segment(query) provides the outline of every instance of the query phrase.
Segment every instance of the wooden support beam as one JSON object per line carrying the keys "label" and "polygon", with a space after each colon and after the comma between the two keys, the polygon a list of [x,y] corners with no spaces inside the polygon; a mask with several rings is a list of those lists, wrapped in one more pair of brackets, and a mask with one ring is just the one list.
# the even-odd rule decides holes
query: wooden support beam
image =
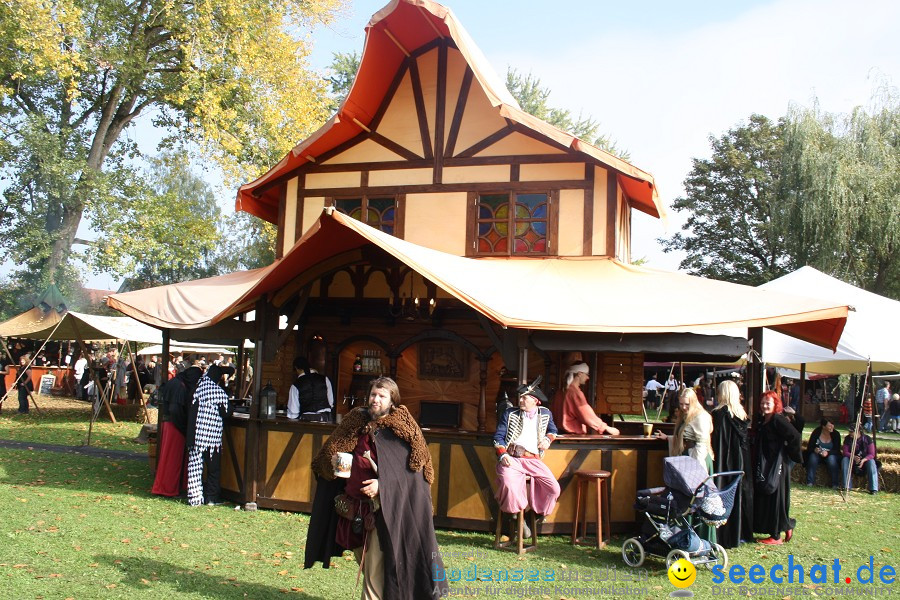
{"label": "wooden support beam", "polygon": [[411,160],[418,160],[423,158],[400,144],[374,131],[369,134],[369,138],[373,141],[404,158]]}
{"label": "wooden support beam", "polygon": [[433,152],[426,111],[423,92],[417,62],[415,61],[410,61],[409,66],[409,70],[414,99],[414,103],[416,108],[416,115],[419,126],[423,155],[426,160],[433,159]]}
{"label": "wooden support beam", "polygon": [[762,394],[765,390],[763,386],[763,380],[764,364],[762,363],[763,345],[762,328],[748,328],[748,339],[750,340],[752,348],[747,367],[747,410],[748,418],[752,424],[756,407]]}
{"label": "wooden support beam", "polygon": [[443,173],[443,160],[445,144],[445,124],[447,77],[448,49],[446,44],[442,43],[438,48],[438,58],[435,121],[434,130],[435,134],[434,147],[434,156],[435,160],[433,178],[433,183],[438,184],[442,183]]}
{"label": "wooden support beam", "polygon": [[288,321],[286,329],[280,332],[276,341],[275,346],[279,348],[284,345],[285,341],[299,321],[304,311],[310,296],[311,290],[311,283],[303,288],[294,311]]}
{"label": "wooden support beam", "polygon": [[464,150],[458,153],[457,158],[467,158],[472,157],[514,132],[512,127],[507,126],[502,128],[470,146]]}
{"label": "wooden support beam", "polygon": [[467,66],[460,88],[449,133],[448,134],[444,154],[445,159],[453,156],[469,94],[474,74],[471,68]]}
{"label": "wooden support beam", "polygon": [[381,29],[394,44],[403,52],[406,57],[410,57],[410,53],[400,42],[386,26]]}
{"label": "wooden support beam", "polygon": [[607,210],[606,221],[606,242],[605,255],[615,258],[616,254],[618,227],[618,181],[616,175],[611,171],[607,171],[607,181],[606,206]]}

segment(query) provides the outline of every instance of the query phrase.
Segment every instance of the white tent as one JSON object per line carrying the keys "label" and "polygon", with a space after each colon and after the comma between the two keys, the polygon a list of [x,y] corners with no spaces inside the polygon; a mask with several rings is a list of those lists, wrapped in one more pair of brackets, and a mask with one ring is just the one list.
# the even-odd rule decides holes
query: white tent
{"label": "white tent", "polygon": [[[217,345],[171,341],[169,350],[171,353],[178,352],[193,354],[202,354],[214,357],[215,355],[222,354],[228,356],[234,356],[236,351],[231,347],[225,347]],[[142,355],[162,355],[162,344],[149,346],[138,351],[137,354]]]}
{"label": "white tent", "polygon": [[809,266],[805,266],[792,273],[764,284],[760,288],[814,297],[820,300],[837,302],[852,306],[836,352],[766,329],[763,341],[763,361],[769,365],[799,369],[801,364],[806,363],[807,371],[824,374],[860,373],[866,370],[867,363],[871,359],[873,371],[899,371],[900,365],[900,302],[866,291],[829,276]]}

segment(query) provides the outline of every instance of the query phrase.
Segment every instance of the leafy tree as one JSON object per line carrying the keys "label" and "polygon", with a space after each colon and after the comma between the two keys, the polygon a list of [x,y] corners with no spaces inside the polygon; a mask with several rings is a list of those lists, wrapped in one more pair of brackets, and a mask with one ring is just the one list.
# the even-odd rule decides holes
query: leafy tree
{"label": "leafy tree", "polygon": [[350,91],[351,86],[360,65],[361,55],[355,51],[351,53],[333,53],[333,59],[329,69],[331,74],[326,79],[330,85],[331,96],[332,100],[330,106],[331,112],[336,112],[341,102],[346,98]]}
{"label": "leafy tree", "polygon": [[870,110],[859,106],[847,115],[828,114],[815,105],[811,108],[794,107],[789,111],[785,140],[784,174],[782,184],[785,209],[785,227],[789,232],[790,251],[798,264],[807,264],[875,293],[900,298],[900,102],[895,90],[885,85],[874,98]]}
{"label": "leafy tree", "polygon": [[222,215],[212,190],[207,183],[192,172],[185,154],[164,154],[151,160],[148,172],[143,178],[139,177],[127,196],[110,199],[95,213],[98,221],[92,221],[92,229],[106,232],[85,255],[85,262],[92,265],[97,272],[108,272],[118,277],[130,276],[124,285],[130,290],[219,275],[218,254],[223,242],[221,230]]}
{"label": "leafy tree", "polygon": [[252,269],[267,266],[274,262],[277,237],[277,229],[269,223],[247,213],[241,212],[236,214],[225,224],[223,236],[230,242],[224,251],[220,252],[219,261],[224,272],[246,269]]}
{"label": "leafy tree", "polygon": [[324,119],[324,82],[306,68],[307,43],[301,33],[312,21],[328,21],[341,0],[213,0],[203,3],[151,0],[51,0],[11,0],[0,4],[0,166],[6,185],[0,204],[0,260],[11,258],[31,271],[34,278],[58,282],[66,277],[73,241],[84,214],[102,226],[101,208],[133,191],[133,171],[118,169],[137,156],[137,148],[122,135],[143,115],[152,114],[153,124],[167,132],[166,146],[192,142],[219,162],[227,174],[236,179],[250,178],[277,160]]}
{"label": "leafy tree", "polygon": [[510,66],[507,71],[507,88],[523,110],[581,139],[589,141],[594,145],[625,160],[629,160],[630,156],[628,152],[618,148],[615,142],[609,136],[599,133],[600,122],[589,116],[584,116],[581,112],[575,118],[569,110],[551,107],[548,102],[551,90],[541,85],[541,80],[532,74],[523,75]]}
{"label": "leafy tree", "polygon": [[681,250],[688,254],[679,266],[695,274],[753,285],[778,277],[805,264],[876,293],[900,299],[900,103],[895,89],[883,85],[868,108],[858,107],[846,115],[825,113],[814,103],[812,108],[791,107],[788,116],[776,124],[758,114],[712,142],[712,158],[697,159],[685,183],[686,195],[672,204],[675,211],[689,211],[682,233],[662,242],[666,251]]}
{"label": "leafy tree", "polygon": [[20,282],[4,277],[0,277],[0,322],[5,321],[22,312],[23,308],[20,303],[21,298],[26,297],[27,291]]}
{"label": "leafy tree", "polygon": [[689,216],[680,233],[667,240],[660,240],[666,252],[680,250],[688,254],[679,267],[697,275],[751,285],[758,285],[793,270],[796,263],[788,253],[778,189],[781,170],[784,122],[774,123],[763,115],[752,115],[747,122],[732,129],[719,138],[709,137],[713,155],[708,159],[693,159],[693,167],[685,181],[686,196],[675,199],[672,207],[675,212],[686,212]]}

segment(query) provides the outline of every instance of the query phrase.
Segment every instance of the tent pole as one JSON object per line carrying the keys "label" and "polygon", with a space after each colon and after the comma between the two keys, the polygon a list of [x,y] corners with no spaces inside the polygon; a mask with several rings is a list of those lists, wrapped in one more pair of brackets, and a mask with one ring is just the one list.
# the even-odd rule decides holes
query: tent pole
{"label": "tent pole", "polygon": [[[850,462],[841,492],[842,499],[846,502],[848,495],[849,484],[853,474],[853,470],[854,466],[852,462],[855,456],[856,447],[858,442],[858,436],[854,435],[852,444],[851,445]],[[862,397],[864,403],[865,396],[871,374],[871,360],[867,365],[866,373],[862,390]],[[856,417],[856,421],[853,432],[858,431],[861,422],[863,411],[861,405]]]}
{"label": "tent pole", "polygon": [[[75,330],[77,340],[81,348],[82,353],[88,361],[88,368],[91,379],[93,380],[98,399],[100,398],[101,393],[105,394],[105,391],[100,390],[99,380],[94,365],[94,361],[90,358],[90,354],[76,327]],[[100,401],[95,409],[92,399],[91,401],[91,417],[89,421],[89,428],[84,446],[90,446],[93,425],[100,407]]]}
{"label": "tent pole", "polygon": [[[667,400],[667,386],[664,390],[663,395],[660,401],[657,412],[656,421],[660,421],[661,417],[661,413],[665,404]],[[676,363],[673,362],[668,376],[666,380],[666,386],[668,383],[669,379],[671,379],[672,374],[674,371]]]}
{"label": "tent pole", "polygon": [[248,393],[249,393],[250,389],[253,385],[255,374],[250,377],[243,389],[242,396],[244,398],[246,398]]}
{"label": "tent pole", "polygon": [[802,415],[802,412],[805,405],[806,389],[806,362],[801,363],[800,373],[799,392],[798,409],[798,413]]}
{"label": "tent pole", "polygon": [[160,387],[169,380],[169,370],[168,368],[170,360],[170,347],[171,335],[169,329],[162,329],[162,355],[160,359],[161,366],[160,367]]}
{"label": "tent pole", "polygon": [[[0,344],[2,344],[3,349],[5,353],[9,358],[11,366],[14,366],[15,361],[3,337],[0,337]],[[2,409],[3,402],[6,400],[9,395],[10,391],[8,388],[4,395],[0,400],[0,409]],[[0,377],[5,377],[5,375],[0,375]]]}
{"label": "tent pole", "polygon": [[[17,377],[16,384],[17,384],[23,372],[27,371],[32,365],[37,355],[43,350],[63,321],[63,319],[61,319],[52,330],[48,337],[39,348],[32,356],[31,360],[21,372],[17,371]],[[34,395],[30,390],[28,395],[39,415],[41,412]]]}
{"label": "tent pole", "polygon": [[244,396],[241,393],[243,385],[244,373],[244,338],[241,338],[240,342],[237,348],[236,354],[234,384],[234,396],[236,401],[242,401]]}
{"label": "tent pole", "polygon": [[[23,370],[23,372],[28,370],[32,365],[37,355],[43,350],[63,321],[62,318],[56,325],[47,338],[36,352],[32,356],[31,360]],[[40,415],[41,412],[36,400],[35,395],[29,390],[28,395],[35,408]],[[22,373],[17,373],[17,382],[21,374]]]}
{"label": "tent pole", "polygon": [[527,384],[528,374],[528,345],[527,332],[519,330],[517,337],[518,357],[518,376],[519,384],[522,385]]}
{"label": "tent pole", "polygon": [[[115,424],[117,422],[106,397],[106,390],[101,390],[99,383],[99,379],[93,366],[91,360],[89,363],[95,384],[95,389],[98,391],[98,395],[101,399],[102,403],[106,405],[107,410],[112,423]],[[73,330],[75,331],[76,337],[82,347],[82,351],[87,355],[86,345],[80,333],[76,320],[73,319]],[[90,445],[90,437],[91,433],[89,428],[87,445]],[[93,419],[91,425],[93,424]]]}
{"label": "tent pole", "polygon": [[748,354],[747,376],[748,380],[747,385],[747,409],[748,416],[752,424],[757,402],[765,390],[763,386],[764,366],[762,362],[763,350],[763,340],[762,327],[748,328],[748,339],[751,343],[751,350]]}
{"label": "tent pole", "polygon": [[[867,383],[869,383],[873,391],[872,394],[872,409],[873,413],[872,418],[872,438],[877,450],[877,433],[879,428],[881,415],[879,414],[874,392],[875,386],[875,382],[871,378],[871,360],[870,360],[867,367]],[[886,400],[885,405],[886,410],[887,405],[890,400],[890,395]],[[866,390],[865,383],[864,385],[864,394]],[[863,400],[866,399],[864,395]]]}
{"label": "tent pole", "polygon": [[141,387],[139,376],[136,367],[136,358],[130,347],[130,341],[125,340],[125,346],[128,351],[129,356],[131,360],[132,370],[136,380],[140,403],[143,414],[143,423],[149,423],[149,416],[145,402],[142,385]]}

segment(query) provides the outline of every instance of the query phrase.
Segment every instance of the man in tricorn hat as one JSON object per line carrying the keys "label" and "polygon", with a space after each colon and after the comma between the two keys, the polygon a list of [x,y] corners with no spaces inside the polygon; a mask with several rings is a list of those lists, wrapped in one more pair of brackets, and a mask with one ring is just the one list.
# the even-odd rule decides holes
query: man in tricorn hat
{"label": "man in tricorn hat", "polygon": [[518,408],[509,408],[498,424],[493,441],[498,455],[497,473],[498,477],[498,490],[496,496],[502,512],[515,514],[530,505],[525,481],[527,474],[533,478],[534,492],[530,508],[540,517],[551,513],[561,492],[555,476],[541,460],[544,453],[556,437],[557,431],[550,410],[539,405],[548,401],[539,386],[540,376],[532,383],[518,387]]}

